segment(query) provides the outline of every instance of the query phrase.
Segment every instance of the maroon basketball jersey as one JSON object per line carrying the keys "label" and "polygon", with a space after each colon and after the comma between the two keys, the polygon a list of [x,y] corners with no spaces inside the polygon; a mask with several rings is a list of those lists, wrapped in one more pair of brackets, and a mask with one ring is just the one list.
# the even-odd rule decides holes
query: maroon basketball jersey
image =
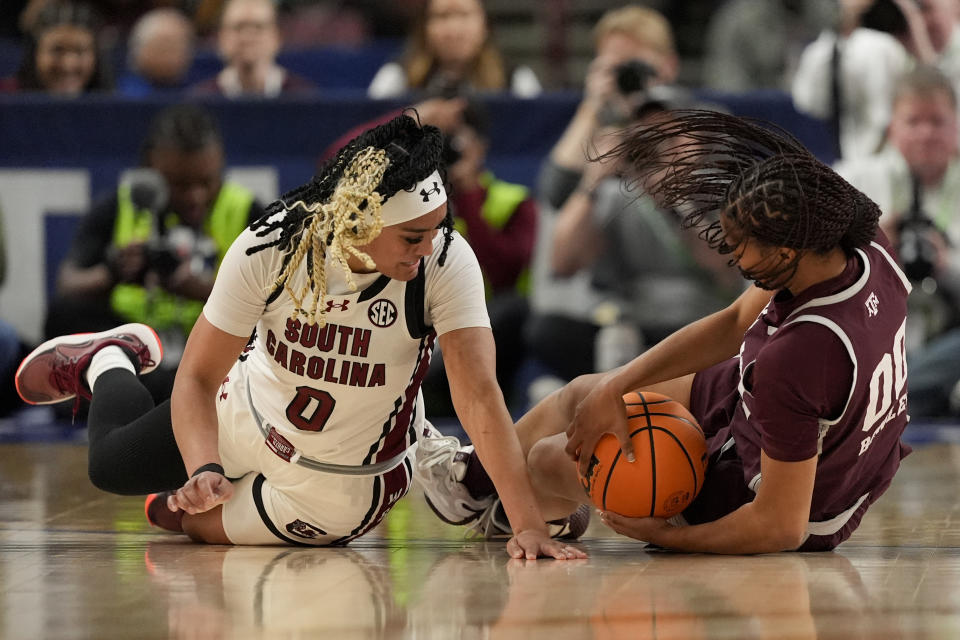
{"label": "maroon basketball jersey", "polygon": [[[910,450],[899,441],[907,422],[907,371],[904,345],[907,296],[911,286],[884,244],[873,242],[850,259],[844,274],[791,298],[779,295],[772,300],[745,334],[739,361],[740,399],[728,431],[716,440],[734,439],[748,485],[754,491],[760,479],[760,450],[776,460],[797,461],[819,455],[808,533],[815,536],[848,537],[866,509],[888,486],[902,459]],[[714,440],[712,450],[725,444]]]}

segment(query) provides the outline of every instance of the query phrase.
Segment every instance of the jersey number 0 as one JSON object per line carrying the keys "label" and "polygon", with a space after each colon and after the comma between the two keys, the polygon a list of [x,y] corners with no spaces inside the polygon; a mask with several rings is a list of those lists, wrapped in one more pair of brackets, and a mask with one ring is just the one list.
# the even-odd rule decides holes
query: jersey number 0
{"label": "jersey number 0", "polygon": [[336,401],[329,392],[305,386],[298,386],[296,395],[286,408],[286,416],[289,422],[298,429],[305,431],[317,432],[322,431],[334,409]]}

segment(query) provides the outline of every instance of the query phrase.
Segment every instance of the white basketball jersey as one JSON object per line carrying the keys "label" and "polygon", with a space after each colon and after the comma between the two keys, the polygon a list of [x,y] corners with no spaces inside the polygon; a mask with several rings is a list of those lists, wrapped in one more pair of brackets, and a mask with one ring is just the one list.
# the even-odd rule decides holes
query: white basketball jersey
{"label": "white basketball jersey", "polygon": [[[436,263],[443,246],[443,234],[436,234],[433,254],[422,260],[419,275],[409,282],[394,280],[380,274],[353,274],[359,290],[351,292],[338,265],[327,262],[326,326],[308,325],[302,313],[297,320],[290,319],[295,305],[286,292],[273,292],[282,254],[273,247],[247,257],[245,249],[265,241],[246,230],[228,253],[203,314],[212,324],[233,335],[243,335],[251,321],[251,310],[260,305],[253,338],[238,362],[250,383],[250,396],[258,414],[303,455],[326,462],[353,466],[387,461],[415,441],[414,430],[425,418],[420,388],[428,368],[437,333],[470,326],[488,326],[482,281],[474,254],[462,237],[455,235],[443,267]],[[297,291],[307,279],[304,266],[290,285]]]}

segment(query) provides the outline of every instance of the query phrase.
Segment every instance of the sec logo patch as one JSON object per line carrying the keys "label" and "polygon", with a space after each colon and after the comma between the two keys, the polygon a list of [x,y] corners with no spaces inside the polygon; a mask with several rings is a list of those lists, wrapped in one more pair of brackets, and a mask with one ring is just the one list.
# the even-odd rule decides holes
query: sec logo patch
{"label": "sec logo patch", "polygon": [[381,299],[373,302],[368,309],[368,318],[375,326],[383,328],[391,326],[396,320],[398,316],[397,308],[392,301],[385,299]]}

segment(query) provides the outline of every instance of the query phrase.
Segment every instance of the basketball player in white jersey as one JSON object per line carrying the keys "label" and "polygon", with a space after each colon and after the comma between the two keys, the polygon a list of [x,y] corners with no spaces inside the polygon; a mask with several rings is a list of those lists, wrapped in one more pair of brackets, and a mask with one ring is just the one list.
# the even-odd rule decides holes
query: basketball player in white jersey
{"label": "basketball player in white jersey", "polygon": [[145,509],[151,523],[206,543],[342,545],[372,529],[408,490],[421,457],[449,454],[448,442],[427,423],[419,390],[436,339],[443,348],[458,415],[496,485],[516,533],[506,544],[511,557],[584,558],[584,552],[551,537],[537,506],[515,432],[494,375],[495,354],[478,263],[466,242],[453,231],[440,171],[442,143],[439,131],[404,114],[353,139],[311,182],[287,194],[239,236],[223,260],[212,294],[188,340],[171,400],[155,408],[136,376],[155,368],[163,353],[152,329],[135,323],[97,334],[66,336],[46,342],[23,361],[17,375],[18,391],[27,402],[40,404],[91,397],[89,471],[95,486],[120,494],[150,493]]}

